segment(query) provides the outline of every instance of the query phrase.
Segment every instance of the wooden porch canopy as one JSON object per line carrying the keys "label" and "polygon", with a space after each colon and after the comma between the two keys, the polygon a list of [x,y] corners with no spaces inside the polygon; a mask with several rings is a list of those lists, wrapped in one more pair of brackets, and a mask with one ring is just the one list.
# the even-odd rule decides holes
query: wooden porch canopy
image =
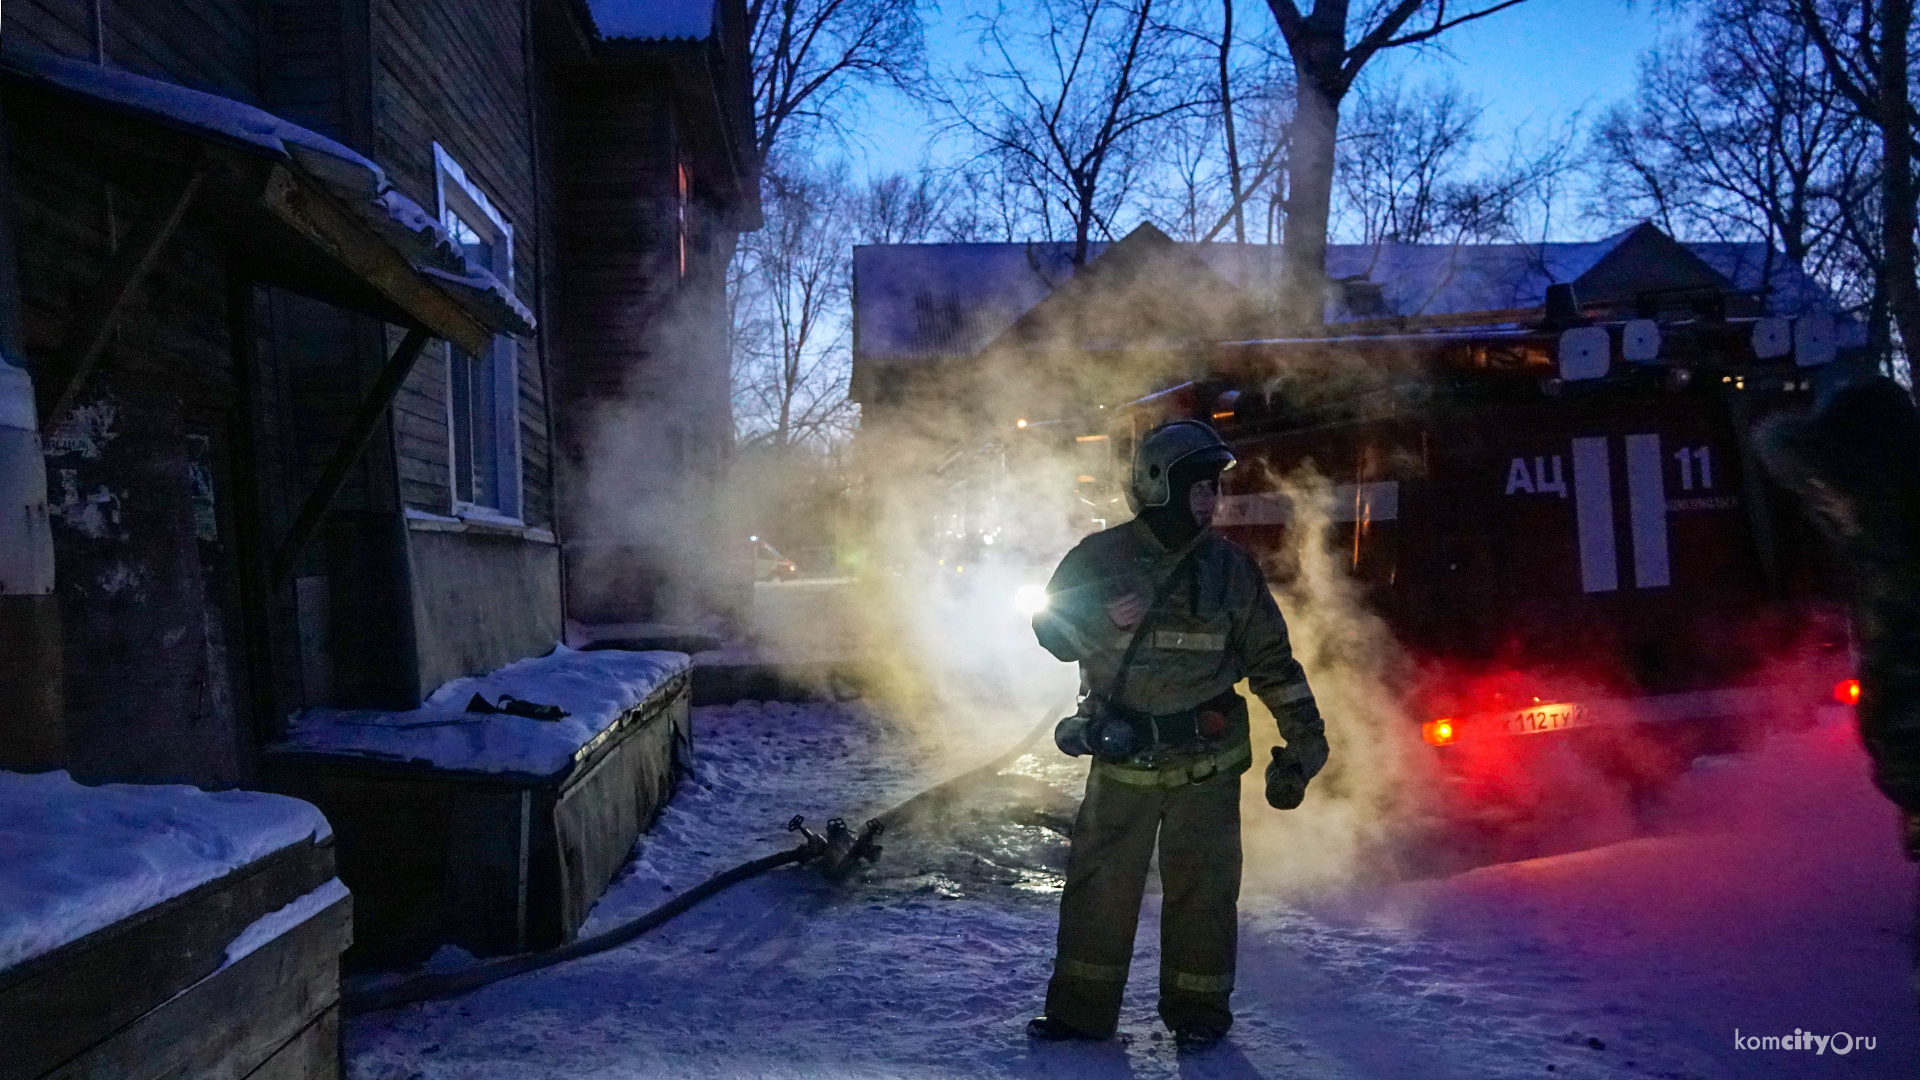
{"label": "wooden porch canopy", "polygon": [[243,272],[257,280],[367,314],[478,353],[486,349],[494,333],[531,334],[534,317],[492,273],[468,263],[434,216],[392,187],[379,166],[339,143],[247,104],[152,78],[26,48],[11,40],[0,43],[0,84],[12,124],[47,126],[62,146],[111,177],[175,183],[174,194],[136,242],[120,245],[128,264],[111,268],[102,287],[144,275],[158,250],[186,216],[222,235]]}
{"label": "wooden porch canopy", "polygon": [[293,291],[403,327],[408,332],[364,397],[288,533],[266,559],[265,581],[274,586],[284,584],[430,338],[441,338],[473,354],[485,353],[496,334],[531,335],[533,314],[491,272],[469,263],[435,217],[392,186],[379,166],[343,145],[250,105],[167,82],[29,49],[0,40],[0,84],[8,122],[62,148],[80,162],[135,193],[160,192],[150,211],[117,246],[100,280],[76,301],[56,351],[34,367],[42,432],[54,430],[77,400],[111,339],[116,321],[183,221],[191,219],[223,242],[238,277]]}

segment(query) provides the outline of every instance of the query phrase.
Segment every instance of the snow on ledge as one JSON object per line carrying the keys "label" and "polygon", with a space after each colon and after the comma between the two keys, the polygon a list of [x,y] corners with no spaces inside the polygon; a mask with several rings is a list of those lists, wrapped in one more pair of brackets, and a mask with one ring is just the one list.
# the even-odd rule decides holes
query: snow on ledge
{"label": "snow on ledge", "polygon": [[207,792],[187,785],[78,784],[64,771],[33,774],[0,772],[0,951],[0,971],[46,953],[306,839],[323,840],[332,834],[326,819],[312,805],[286,796],[242,791]]}
{"label": "snow on ledge", "polygon": [[[558,644],[549,655],[521,660],[490,674],[453,679],[435,691],[419,709],[401,711],[306,708],[293,716],[288,738],[272,747],[271,751],[355,756],[423,764],[454,771],[552,776],[570,767],[616,720],[692,665],[686,653],[662,651],[574,650]],[[516,716],[464,712],[465,706],[476,692],[496,704],[503,693],[536,704],[556,704],[571,715],[554,722]]]}
{"label": "snow on ledge", "polygon": [[279,909],[262,916],[246,927],[227,945],[220,971],[230,966],[350,895],[343,882],[335,877]]}

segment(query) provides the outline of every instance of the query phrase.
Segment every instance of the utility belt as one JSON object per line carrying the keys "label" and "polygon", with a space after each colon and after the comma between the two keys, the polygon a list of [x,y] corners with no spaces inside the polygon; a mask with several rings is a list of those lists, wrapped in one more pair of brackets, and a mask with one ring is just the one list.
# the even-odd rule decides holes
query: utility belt
{"label": "utility belt", "polygon": [[1132,765],[1096,759],[1092,767],[1094,775],[1131,786],[1158,788],[1176,788],[1205,781],[1220,775],[1237,775],[1252,765],[1250,742],[1242,736],[1223,749],[1208,753],[1174,754],[1148,765]]}
{"label": "utility belt", "polygon": [[1236,740],[1244,742],[1248,728],[1246,701],[1230,689],[1194,707],[1165,714],[1148,714],[1096,699],[1088,721],[1086,741],[1096,757],[1104,762],[1155,761],[1164,756],[1185,756],[1221,747]]}

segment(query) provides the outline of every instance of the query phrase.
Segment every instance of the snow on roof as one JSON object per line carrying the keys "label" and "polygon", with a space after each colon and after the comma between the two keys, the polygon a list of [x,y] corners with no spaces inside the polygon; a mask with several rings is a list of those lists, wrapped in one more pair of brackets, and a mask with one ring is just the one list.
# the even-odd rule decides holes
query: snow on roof
{"label": "snow on roof", "polygon": [[375,163],[338,142],[242,102],[157,79],[27,48],[12,38],[0,40],[0,65],[34,80],[188,132],[293,163],[342,194],[361,219],[397,245],[419,271],[455,288],[451,292],[490,324],[529,334],[535,325],[532,311],[490,272],[469,262],[433,216],[392,186],[383,170]]}
{"label": "snow on roof", "polygon": [[[853,250],[858,350],[864,356],[901,359],[972,354],[1073,275],[1071,243],[990,243],[974,244],[866,245]],[[1109,245],[1095,244],[1089,250],[1094,258]]]}
{"label": "snow on roof", "polygon": [[[420,709],[401,711],[306,708],[293,716],[288,737],[269,749],[274,753],[320,753],[423,763],[446,770],[552,776],[567,770],[620,717],[692,665],[686,653],[658,651],[573,650],[559,644],[549,655],[521,660],[488,675],[453,679],[434,692]],[[503,693],[532,703],[557,705],[571,715],[557,721],[463,711],[475,693],[496,704]]]}
{"label": "snow on roof", "polygon": [[1829,291],[1804,271],[1803,267],[1763,243],[1688,243],[1687,247],[1694,254],[1741,289],[1772,288],[1765,300],[1771,313],[1779,315],[1796,315],[1814,313],[1839,314],[1839,306]]}
{"label": "snow on roof", "polygon": [[1531,307],[1543,303],[1547,285],[1576,280],[1616,247],[1629,233],[1624,232],[1597,242],[1568,243],[1461,245],[1420,245],[1395,243],[1375,245],[1334,245],[1328,250],[1327,273],[1332,280],[1360,276],[1381,284],[1387,310],[1393,314],[1426,315]]}
{"label": "snow on roof", "polygon": [[588,0],[588,8],[602,38],[625,38],[645,40],[676,39],[703,40],[713,35],[715,0]]}
{"label": "snow on roof", "polygon": [[[972,354],[1001,332],[1072,274],[1069,243],[998,243],[872,246],[855,248],[856,320],[860,356],[876,360],[905,360]],[[1631,228],[1597,241],[1485,245],[1330,244],[1326,264],[1331,279],[1361,276],[1381,285],[1387,314],[1443,314],[1531,307],[1543,303],[1548,284],[1574,281],[1598,264],[1633,232]],[[1781,314],[1836,310],[1831,296],[1801,268],[1757,243],[1685,243],[1686,248],[1742,289],[1772,284],[1769,309]],[[1259,297],[1278,294],[1281,248],[1271,245],[1185,244],[1222,277]],[[1093,259],[1108,245],[1096,244],[1091,248]]]}
{"label": "snow on roof", "polygon": [[78,784],[64,771],[33,774],[0,772],[0,929],[0,970],[60,947],[310,837],[319,840],[332,835],[326,819],[310,804],[285,796],[242,791],[208,792],[186,785]]}
{"label": "snow on roof", "polygon": [[0,63],[34,79],[196,134],[212,134],[222,140],[279,157],[317,165],[312,171],[331,182],[359,190],[369,198],[388,184],[381,167],[340,143],[247,104],[166,81],[24,47],[17,37],[0,40]]}

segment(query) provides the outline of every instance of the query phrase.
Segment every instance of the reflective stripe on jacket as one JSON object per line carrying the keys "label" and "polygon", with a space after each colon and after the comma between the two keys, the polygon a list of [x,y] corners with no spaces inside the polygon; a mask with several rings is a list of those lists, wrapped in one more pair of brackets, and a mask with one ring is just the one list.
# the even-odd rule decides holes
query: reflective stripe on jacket
{"label": "reflective stripe on jacket", "polygon": [[[1326,760],[1323,725],[1304,672],[1292,655],[1286,624],[1253,557],[1236,544],[1207,529],[1192,543],[1197,549],[1144,629],[1148,635],[1134,655],[1118,706],[1157,716],[1189,709],[1235,686],[1242,678],[1275,716],[1281,733],[1311,777]],[[1047,587],[1048,606],[1032,620],[1038,641],[1060,660],[1082,663],[1083,684],[1100,693],[1108,692],[1132,634],[1113,625],[1106,604],[1131,592],[1148,601],[1187,550],[1170,551],[1138,519],[1087,537],[1063,558]]]}

